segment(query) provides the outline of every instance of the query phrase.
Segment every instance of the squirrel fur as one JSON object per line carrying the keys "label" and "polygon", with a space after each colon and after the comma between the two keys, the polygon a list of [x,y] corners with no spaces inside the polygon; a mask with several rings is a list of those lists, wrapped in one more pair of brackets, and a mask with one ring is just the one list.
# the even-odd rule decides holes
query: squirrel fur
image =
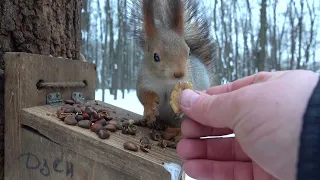
{"label": "squirrel fur", "polygon": [[141,63],[136,85],[138,98],[144,107],[144,116],[150,123],[156,120],[160,120],[170,127],[176,128],[180,128],[181,120],[187,117],[180,117],[174,113],[170,105],[170,95],[174,87],[175,83],[180,82],[188,81],[192,83],[195,90],[203,91],[213,85],[213,64],[217,56],[217,46],[210,34],[210,25],[203,11],[199,11],[201,7],[198,0],[130,0],[130,14],[132,19],[129,23],[133,29],[131,28],[129,34],[143,51],[143,59]]}

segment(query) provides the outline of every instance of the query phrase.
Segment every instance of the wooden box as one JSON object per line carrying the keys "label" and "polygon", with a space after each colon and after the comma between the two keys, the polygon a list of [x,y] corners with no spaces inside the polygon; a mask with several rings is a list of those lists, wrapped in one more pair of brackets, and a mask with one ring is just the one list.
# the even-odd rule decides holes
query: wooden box
{"label": "wooden box", "polygon": [[[138,145],[141,137],[148,135],[150,131],[140,126],[136,136],[124,135],[119,131],[112,133],[109,139],[102,140],[95,133],[77,126],[71,126],[67,125],[54,116],[59,106],[47,105],[47,93],[61,93],[63,99],[71,99],[72,92],[81,92],[91,103],[95,103],[94,98],[96,78],[95,65],[75,60],[68,60],[24,53],[6,53],[5,58],[5,172],[5,180],[131,180],[139,179],[144,180],[156,180],[177,179],[181,172],[182,161],[177,155],[174,149],[163,149],[154,145],[149,153],[128,151],[123,148],[123,143],[128,140],[134,142]],[[105,103],[98,102],[103,106],[113,110],[116,115],[134,119],[141,119],[140,115],[125,110]],[[46,84],[46,88],[40,88],[39,83]]]}

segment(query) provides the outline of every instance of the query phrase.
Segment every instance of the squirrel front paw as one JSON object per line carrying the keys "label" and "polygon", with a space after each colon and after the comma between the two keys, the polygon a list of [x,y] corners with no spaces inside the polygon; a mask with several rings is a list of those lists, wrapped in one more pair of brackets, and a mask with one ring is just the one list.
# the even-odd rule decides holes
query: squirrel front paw
{"label": "squirrel front paw", "polygon": [[154,126],[158,116],[159,116],[159,110],[158,112],[159,104],[159,97],[154,93],[146,93],[145,95],[144,110],[144,117],[147,121],[147,125],[150,127],[152,127]]}
{"label": "squirrel front paw", "polygon": [[156,103],[154,103],[150,105],[145,105],[144,108],[144,117],[147,121],[147,125],[150,127],[153,127],[154,126],[158,116],[159,116],[158,108],[158,104]]}

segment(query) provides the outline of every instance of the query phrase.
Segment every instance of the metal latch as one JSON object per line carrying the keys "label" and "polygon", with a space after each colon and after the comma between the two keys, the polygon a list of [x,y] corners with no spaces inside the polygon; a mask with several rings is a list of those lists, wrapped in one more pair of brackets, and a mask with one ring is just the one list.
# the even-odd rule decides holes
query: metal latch
{"label": "metal latch", "polygon": [[84,103],[86,103],[86,99],[84,98],[83,93],[79,92],[73,92],[72,95],[72,99],[75,101],[76,100],[80,101]]}
{"label": "metal latch", "polygon": [[46,101],[48,102],[45,102],[49,105],[57,106],[58,105],[62,105],[63,103],[62,96],[60,92],[55,92],[53,93],[48,93],[47,96]]}

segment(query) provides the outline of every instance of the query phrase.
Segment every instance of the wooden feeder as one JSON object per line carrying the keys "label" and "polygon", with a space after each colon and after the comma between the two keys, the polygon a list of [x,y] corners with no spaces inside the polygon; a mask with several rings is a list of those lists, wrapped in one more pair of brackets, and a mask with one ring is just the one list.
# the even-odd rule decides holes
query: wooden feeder
{"label": "wooden feeder", "polygon": [[[96,71],[94,65],[80,61],[56,58],[40,55],[24,53],[6,53],[4,57],[5,61],[5,180],[139,180],[164,180],[177,179],[181,172],[182,160],[176,155],[176,150],[168,148],[164,149],[154,145],[149,153],[129,151],[123,148],[123,142],[132,141],[138,145],[141,137],[148,136],[149,130],[140,126],[136,136],[124,135],[119,131],[112,133],[109,139],[100,139],[95,133],[77,126],[67,125],[56,117],[56,111],[61,106],[53,104],[66,99],[71,99],[73,95],[81,95],[91,103],[95,103]],[[113,110],[113,115],[134,119],[142,119],[140,115],[131,112],[99,101],[99,104]]]}

